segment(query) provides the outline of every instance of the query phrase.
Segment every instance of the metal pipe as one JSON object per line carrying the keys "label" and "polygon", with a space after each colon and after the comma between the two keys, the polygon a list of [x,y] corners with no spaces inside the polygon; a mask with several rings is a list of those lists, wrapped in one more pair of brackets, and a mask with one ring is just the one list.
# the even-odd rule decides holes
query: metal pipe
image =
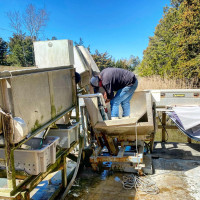
{"label": "metal pipe", "polygon": [[105,111],[106,107],[107,108],[103,97],[102,93],[96,93],[94,94],[78,95],[80,99],[81,98],[92,98],[97,97],[98,99],[98,104],[99,110],[101,114],[103,120],[108,120],[108,117],[106,112]]}
{"label": "metal pipe", "polygon": [[105,108],[106,106],[105,101],[103,97],[102,93],[97,93],[93,94],[88,94],[82,95],[78,95],[79,98],[90,98],[99,97],[100,98],[102,103]]}
{"label": "metal pipe", "polygon": [[70,66],[55,67],[51,68],[53,67],[49,68],[42,68],[28,69],[24,70],[8,71],[4,71],[0,73],[0,79],[6,79],[14,77],[14,76],[27,75],[34,73],[39,73],[43,72],[54,71],[62,69],[74,69],[74,67],[70,65]]}
{"label": "metal pipe", "polygon": [[84,112],[84,106],[80,106],[81,114],[81,121],[82,129],[84,137],[84,146],[86,146],[86,137],[85,124],[84,115],[85,117]]}

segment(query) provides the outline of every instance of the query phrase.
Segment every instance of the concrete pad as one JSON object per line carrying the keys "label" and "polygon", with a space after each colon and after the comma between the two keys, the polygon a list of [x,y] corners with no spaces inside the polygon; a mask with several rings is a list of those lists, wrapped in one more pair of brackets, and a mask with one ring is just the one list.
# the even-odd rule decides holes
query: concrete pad
{"label": "concrete pad", "polygon": [[[31,190],[30,197],[31,195],[31,200],[47,200],[51,199],[52,195],[60,188],[61,182],[61,170],[55,172],[54,173],[50,173],[43,181],[42,180],[32,192]],[[72,171],[73,171],[76,166],[76,163],[70,160],[69,159],[67,166],[67,176],[69,176]]]}
{"label": "concrete pad", "polygon": [[199,152],[200,145],[198,144],[169,143],[156,143],[154,153],[152,154],[152,158],[154,173],[153,175],[148,175],[142,178],[149,178],[154,181],[156,185],[159,189],[159,193],[155,195],[145,193],[141,191],[135,191],[135,189],[125,190],[120,180],[122,180],[123,176],[131,173],[116,173],[106,172],[99,174],[89,171],[91,169],[87,169],[82,172],[77,179],[78,184],[74,187],[72,187],[70,192],[67,197],[68,199],[73,200],[99,200],[103,199],[108,200],[127,200],[131,199],[138,200],[199,200],[200,198],[200,158],[200,150]]}
{"label": "concrete pad", "polygon": [[172,142],[168,143],[156,142],[154,145],[154,149],[152,155],[152,157],[156,157],[172,159],[177,159],[194,160],[200,160],[200,144],[188,143],[178,143]]}
{"label": "concrete pad", "polygon": [[[114,172],[106,170],[101,173],[93,172],[91,168],[84,168],[81,173],[79,173],[74,184],[66,198],[72,200],[127,200],[131,199],[138,200],[200,200],[200,159],[197,159],[200,157],[199,144],[168,143],[155,143],[155,149],[152,155],[152,163],[154,171],[153,175],[142,176],[143,179],[149,179],[154,182],[159,189],[159,193],[154,195],[152,194],[148,194],[142,191],[133,189],[128,190],[124,189],[121,181],[124,175],[128,175],[131,173],[124,173]],[[60,172],[47,177],[38,185],[32,193],[32,199],[38,199],[47,200],[55,190],[59,187],[61,179],[61,174]],[[67,170],[68,172],[75,167],[71,165]]]}
{"label": "concrete pad", "polygon": [[150,177],[158,184],[156,185],[160,188],[160,193],[156,196],[160,197],[154,199],[166,199],[167,196],[169,197],[167,199],[185,199],[183,200],[192,199],[196,199],[196,200],[200,199],[200,193],[199,189],[200,185],[199,183],[200,175],[199,171],[200,169],[200,161],[187,160],[177,159],[168,159],[161,158],[157,159],[153,159],[153,165],[155,172],[156,173]]}

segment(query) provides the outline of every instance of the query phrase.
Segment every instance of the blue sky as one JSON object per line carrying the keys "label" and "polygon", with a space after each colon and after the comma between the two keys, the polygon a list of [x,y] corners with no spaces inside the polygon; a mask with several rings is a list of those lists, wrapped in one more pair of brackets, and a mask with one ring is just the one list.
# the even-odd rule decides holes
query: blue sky
{"label": "blue sky", "polygon": [[13,33],[7,30],[12,30],[9,26],[9,22],[6,15],[6,12],[15,10],[18,11],[23,12],[28,4],[32,3],[34,5],[38,8],[44,8],[44,5],[49,14],[49,20],[43,34],[41,36],[41,40],[45,40],[54,36],[58,39],[70,39],[78,42],[80,37],[83,39],[85,46],[90,45],[93,54],[96,48],[102,53],[106,51],[116,59],[127,58],[131,55],[138,56],[142,60],[143,52],[148,45],[149,36],[153,36],[156,27],[163,15],[163,7],[170,4],[170,0],[143,0],[139,1],[135,0],[0,0],[0,37],[7,41],[12,34]]}

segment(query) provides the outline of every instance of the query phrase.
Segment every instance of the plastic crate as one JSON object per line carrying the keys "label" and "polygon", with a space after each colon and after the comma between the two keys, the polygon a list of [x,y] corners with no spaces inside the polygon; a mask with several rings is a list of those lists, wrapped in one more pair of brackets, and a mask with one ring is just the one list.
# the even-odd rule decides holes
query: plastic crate
{"label": "plastic crate", "polygon": [[[48,164],[49,165],[55,163],[56,159],[56,145],[57,145],[59,141],[59,137],[48,136],[43,140],[40,138],[33,138],[29,140],[29,141],[25,143],[26,147],[29,147],[29,149],[16,149],[14,152],[14,159],[15,169],[18,170],[22,170],[32,175],[37,175],[42,172],[46,172]],[[4,148],[0,148],[0,158],[6,159],[5,158],[5,150]],[[0,162],[0,166],[4,166],[1,164]]]}
{"label": "plastic crate", "polygon": [[58,129],[50,129],[48,133],[48,136],[56,136],[60,137],[59,144],[60,147],[63,148],[70,148],[71,144],[74,142],[79,140],[79,123],[76,123],[70,126],[63,124],[57,124]]}

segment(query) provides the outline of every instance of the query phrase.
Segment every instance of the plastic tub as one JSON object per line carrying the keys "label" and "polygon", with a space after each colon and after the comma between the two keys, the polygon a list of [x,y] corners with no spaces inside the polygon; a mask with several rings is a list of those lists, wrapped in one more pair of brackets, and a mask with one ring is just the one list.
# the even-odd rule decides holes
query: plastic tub
{"label": "plastic tub", "polygon": [[[32,175],[37,175],[42,172],[46,172],[48,165],[55,163],[56,159],[56,145],[57,145],[59,141],[59,137],[48,136],[43,140],[40,138],[33,138],[26,142],[24,146],[28,149],[18,149],[14,151],[14,159],[15,169],[18,170],[22,170]],[[5,158],[5,150],[4,148],[0,148],[0,158],[6,159]],[[0,166],[3,166],[1,162]]]}
{"label": "plastic tub", "polygon": [[59,129],[50,129],[49,134],[48,132],[48,136],[56,136],[60,137],[59,144],[60,147],[65,148],[70,148],[71,144],[76,141],[78,141],[79,137],[79,123],[76,123],[70,126],[68,126],[64,124],[57,124],[58,128]]}

